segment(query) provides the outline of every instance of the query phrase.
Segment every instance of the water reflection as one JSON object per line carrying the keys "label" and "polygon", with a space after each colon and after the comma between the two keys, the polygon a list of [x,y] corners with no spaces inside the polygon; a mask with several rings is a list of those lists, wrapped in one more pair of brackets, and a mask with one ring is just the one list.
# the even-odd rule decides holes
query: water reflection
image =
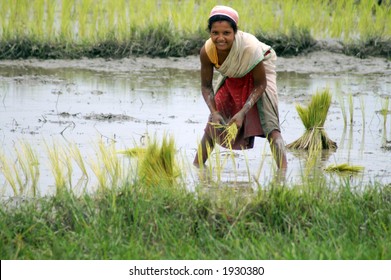
{"label": "water reflection", "polygon": [[[78,146],[86,158],[95,153],[92,147],[97,140],[114,141],[119,149],[130,147],[148,135],[162,136],[166,132],[174,136],[190,186],[198,181],[197,172],[190,166],[207,119],[208,111],[199,89],[199,73],[195,71],[170,69],[145,69],[138,71],[112,73],[75,69],[47,69],[41,68],[0,66],[0,141],[2,145],[2,153],[12,158],[15,144],[22,140],[28,141],[40,156],[41,167],[40,184],[43,194],[54,185],[50,168],[47,164],[45,142],[56,141],[66,144],[73,143]],[[286,143],[291,143],[303,134],[304,127],[295,109],[295,104],[308,102],[315,91],[327,87],[334,95],[325,128],[330,138],[340,144],[338,150],[332,154],[323,153],[316,164],[316,170],[328,180],[336,180],[338,176],[326,174],[321,170],[330,163],[346,163],[365,166],[362,177],[350,179],[355,183],[364,183],[378,180],[384,183],[391,183],[391,155],[391,114],[388,108],[385,114],[378,114],[391,94],[389,83],[385,83],[380,74],[373,74],[364,76],[349,74],[329,75],[282,72],[278,74],[282,131]],[[222,168],[211,161],[211,171],[213,180],[223,184],[262,186],[274,180],[276,171],[269,147],[264,139],[256,139],[255,149],[237,153],[234,160],[228,160]],[[306,152],[288,152],[289,167],[285,178],[288,183],[297,183],[304,179],[307,161]],[[348,114],[349,95],[353,99],[353,121],[345,123],[343,113]],[[4,175],[0,175],[0,185],[7,185]],[[211,159],[224,155],[227,151],[221,150],[222,155],[214,154]]]}

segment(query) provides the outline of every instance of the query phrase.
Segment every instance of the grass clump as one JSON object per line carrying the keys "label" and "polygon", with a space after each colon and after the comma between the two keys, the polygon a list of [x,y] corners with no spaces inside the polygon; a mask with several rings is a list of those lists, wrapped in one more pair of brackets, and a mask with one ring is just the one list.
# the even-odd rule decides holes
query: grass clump
{"label": "grass clump", "polygon": [[308,106],[304,107],[298,104],[296,107],[299,116],[303,123],[306,130],[300,138],[293,142],[287,145],[287,148],[294,149],[300,149],[312,151],[318,151],[324,149],[329,149],[333,150],[337,148],[337,144],[329,138],[324,128],[325,123],[331,102],[331,95],[328,89],[318,92],[313,96]]}

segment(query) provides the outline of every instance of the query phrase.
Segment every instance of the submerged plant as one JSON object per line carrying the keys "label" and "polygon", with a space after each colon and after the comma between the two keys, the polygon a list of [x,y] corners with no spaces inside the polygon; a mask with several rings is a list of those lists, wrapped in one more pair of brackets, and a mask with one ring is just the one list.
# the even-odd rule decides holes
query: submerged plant
{"label": "submerged plant", "polygon": [[309,150],[310,152],[319,150],[324,149],[337,149],[337,144],[329,138],[324,128],[324,124],[326,120],[328,111],[331,103],[331,95],[328,89],[321,92],[317,92],[312,98],[310,103],[306,108],[300,105],[296,105],[297,111],[304,125],[306,130],[304,134],[298,139],[290,144],[287,145],[287,148],[294,149],[302,149]]}

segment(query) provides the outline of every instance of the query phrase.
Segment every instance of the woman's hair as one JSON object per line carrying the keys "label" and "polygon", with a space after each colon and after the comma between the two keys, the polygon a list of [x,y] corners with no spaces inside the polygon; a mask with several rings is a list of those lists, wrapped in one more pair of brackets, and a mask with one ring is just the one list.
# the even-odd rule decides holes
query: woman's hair
{"label": "woman's hair", "polygon": [[230,17],[223,15],[215,15],[211,17],[210,17],[208,21],[208,30],[210,33],[212,26],[212,24],[219,21],[225,21],[229,22],[230,26],[233,28],[234,32],[235,33],[236,33],[238,28],[236,23]]}

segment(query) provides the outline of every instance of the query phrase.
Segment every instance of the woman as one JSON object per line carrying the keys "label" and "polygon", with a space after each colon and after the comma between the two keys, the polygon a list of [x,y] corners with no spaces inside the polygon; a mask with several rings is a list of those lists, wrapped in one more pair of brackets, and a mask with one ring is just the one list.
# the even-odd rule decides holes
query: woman
{"label": "woman", "polygon": [[[193,162],[195,166],[203,165],[207,161],[209,154],[216,142],[222,145],[224,135],[210,123],[215,123],[231,125],[235,123],[238,129],[238,135],[232,144],[232,149],[248,149],[253,147],[255,136],[266,137],[270,144],[278,168],[286,170],[287,166],[285,147],[280,131],[277,101],[278,103],[275,66],[276,54],[271,47],[257,40],[255,36],[238,30],[237,26],[239,17],[235,10],[226,6],[216,6],[212,9],[208,22],[208,29],[210,33],[210,37],[200,51],[201,71],[201,88],[203,97],[210,111],[209,120],[204,133],[199,150]],[[215,87],[212,86],[214,68],[221,74]]]}

